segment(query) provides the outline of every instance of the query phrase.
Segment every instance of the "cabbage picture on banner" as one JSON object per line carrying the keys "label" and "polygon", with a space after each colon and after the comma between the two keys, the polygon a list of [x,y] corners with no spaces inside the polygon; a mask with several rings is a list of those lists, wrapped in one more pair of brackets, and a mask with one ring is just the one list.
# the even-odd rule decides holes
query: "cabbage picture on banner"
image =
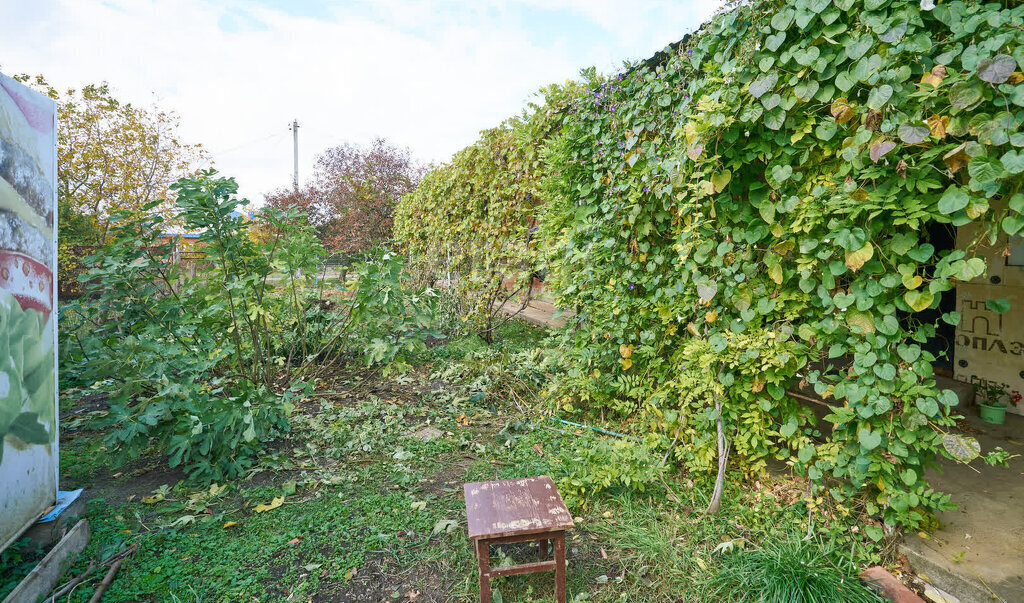
{"label": "cabbage picture on banner", "polygon": [[55,102],[0,73],[0,551],[54,502],[57,488],[57,440],[55,351],[57,310],[55,296],[56,254],[56,107]]}

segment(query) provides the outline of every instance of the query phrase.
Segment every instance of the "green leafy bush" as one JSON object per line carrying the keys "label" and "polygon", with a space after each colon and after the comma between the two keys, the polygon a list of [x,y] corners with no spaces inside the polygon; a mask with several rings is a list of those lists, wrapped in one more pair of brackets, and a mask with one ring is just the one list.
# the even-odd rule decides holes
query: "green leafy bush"
{"label": "green leafy bush", "polygon": [[357,285],[349,305],[349,318],[359,339],[366,342],[362,354],[367,365],[407,360],[411,355],[425,352],[427,337],[444,337],[434,327],[437,293],[430,289],[414,293],[410,289],[408,276],[405,272],[405,259],[400,255],[386,251],[378,251],[357,267]]}
{"label": "green leafy bush", "polygon": [[198,248],[205,256],[205,268],[191,279],[179,268],[172,241],[159,242],[154,235],[165,227],[163,218],[151,212],[118,215],[105,246],[85,262],[92,267],[82,278],[88,294],[62,309],[62,378],[64,386],[81,385],[109,394],[105,442],[118,458],[129,458],[154,449],[167,456],[171,466],[182,466],[195,481],[210,481],[239,476],[251,465],[262,444],[288,429],[292,398],[301,392],[300,385],[349,358],[364,358],[367,364],[388,362],[424,347],[432,312],[432,297],[409,294],[403,287],[401,257],[385,253],[362,263],[354,292],[335,299],[325,297],[325,283],[315,280],[323,249],[303,213],[294,209],[268,209],[252,221],[235,210],[246,203],[235,198],[237,187],[233,179],[217,178],[212,171],[174,184],[178,214],[185,227],[198,233]]}
{"label": "green leafy bush", "polygon": [[575,451],[564,455],[555,475],[559,491],[569,506],[587,506],[589,500],[599,492],[613,492],[625,490],[643,492],[660,481],[666,467],[647,444],[624,439],[595,438],[581,441]]}

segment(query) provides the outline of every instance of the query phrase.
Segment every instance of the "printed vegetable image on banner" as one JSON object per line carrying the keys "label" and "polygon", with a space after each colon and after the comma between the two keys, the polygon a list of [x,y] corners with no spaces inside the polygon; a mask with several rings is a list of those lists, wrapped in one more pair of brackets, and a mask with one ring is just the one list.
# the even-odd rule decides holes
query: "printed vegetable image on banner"
{"label": "printed vegetable image on banner", "polygon": [[54,502],[57,488],[57,450],[55,345],[56,338],[55,269],[56,247],[56,104],[51,100],[0,73],[0,551]]}

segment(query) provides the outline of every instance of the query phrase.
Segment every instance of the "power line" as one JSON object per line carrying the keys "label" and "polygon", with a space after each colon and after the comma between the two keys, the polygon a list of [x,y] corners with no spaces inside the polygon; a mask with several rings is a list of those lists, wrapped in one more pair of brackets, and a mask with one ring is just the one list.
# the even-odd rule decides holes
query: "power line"
{"label": "power line", "polygon": [[250,141],[228,149],[214,153],[218,155],[223,155],[250,146],[284,136],[283,132],[282,133],[273,134],[266,137]]}

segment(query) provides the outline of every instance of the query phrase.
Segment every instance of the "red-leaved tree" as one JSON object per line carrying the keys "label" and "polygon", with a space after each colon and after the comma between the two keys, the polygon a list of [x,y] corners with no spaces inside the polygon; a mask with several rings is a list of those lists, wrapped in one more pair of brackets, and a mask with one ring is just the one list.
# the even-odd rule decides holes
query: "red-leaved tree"
{"label": "red-leaved tree", "polygon": [[346,143],[329,149],[318,156],[311,182],[299,190],[281,189],[267,196],[268,205],[279,207],[294,205],[305,209],[324,246],[329,252],[358,253],[385,243],[392,237],[394,208],[401,197],[415,188],[424,170],[413,159],[409,149],[395,147],[382,138],[377,138],[366,148]]}

